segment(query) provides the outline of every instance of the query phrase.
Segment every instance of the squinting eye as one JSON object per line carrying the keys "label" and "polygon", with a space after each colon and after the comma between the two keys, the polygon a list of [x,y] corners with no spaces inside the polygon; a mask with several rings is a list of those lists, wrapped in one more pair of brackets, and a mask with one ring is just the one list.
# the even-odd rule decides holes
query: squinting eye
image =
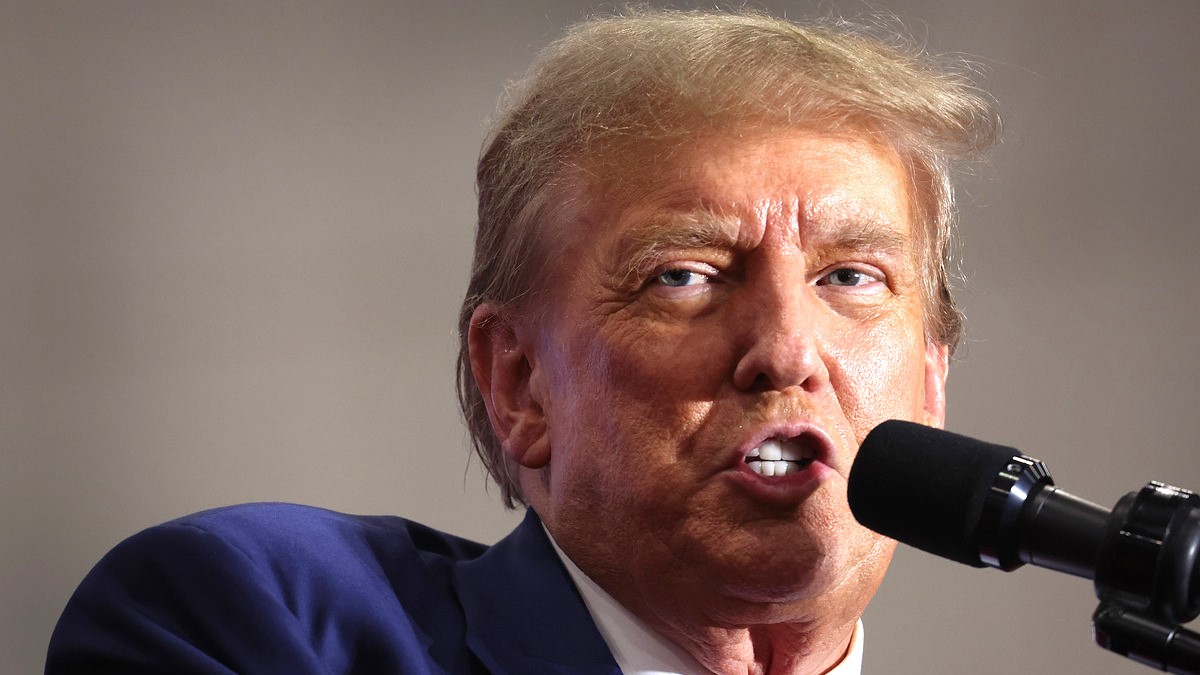
{"label": "squinting eye", "polygon": [[664,286],[671,287],[682,287],[705,283],[710,279],[707,275],[697,272],[685,269],[676,268],[667,270],[657,275],[654,279]]}
{"label": "squinting eye", "polygon": [[824,283],[829,285],[851,287],[865,285],[878,280],[870,274],[851,268],[841,268],[833,271],[824,277],[819,283]]}

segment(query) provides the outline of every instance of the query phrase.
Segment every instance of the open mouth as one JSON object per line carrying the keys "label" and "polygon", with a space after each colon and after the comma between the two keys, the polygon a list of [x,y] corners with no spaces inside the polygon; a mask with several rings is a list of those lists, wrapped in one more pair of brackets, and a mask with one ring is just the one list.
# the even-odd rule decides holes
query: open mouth
{"label": "open mouth", "polygon": [[804,435],[785,439],[769,439],[748,452],[744,460],[753,473],[769,477],[782,476],[803,471],[818,457],[819,452],[816,440]]}

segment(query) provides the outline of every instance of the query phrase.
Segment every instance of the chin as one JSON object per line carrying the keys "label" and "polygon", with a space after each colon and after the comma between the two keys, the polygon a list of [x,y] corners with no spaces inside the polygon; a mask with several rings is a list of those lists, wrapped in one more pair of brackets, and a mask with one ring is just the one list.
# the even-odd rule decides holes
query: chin
{"label": "chin", "polygon": [[787,603],[821,597],[842,583],[841,567],[827,558],[822,560],[809,560],[797,559],[787,566],[773,566],[757,570],[753,573],[727,574],[723,583],[719,584],[722,594],[757,603]]}
{"label": "chin", "polygon": [[836,530],[842,535],[834,537],[830,531],[806,532],[804,536],[777,539],[757,551],[747,546],[718,562],[714,571],[717,582],[711,587],[721,596],[753,605],[774,606],[780,611],[790,606],[802,607],[809,603],[827,604],[833,595],[843,594],[870,597],[881,583],[891,558],[895,543],[856,525],[855,529]]}

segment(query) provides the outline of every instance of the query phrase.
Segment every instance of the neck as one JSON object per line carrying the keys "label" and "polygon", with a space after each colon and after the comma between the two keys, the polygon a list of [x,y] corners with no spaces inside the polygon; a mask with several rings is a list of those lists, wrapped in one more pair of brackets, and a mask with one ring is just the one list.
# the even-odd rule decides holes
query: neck
{"label": "neck", "polygon": [[580,566],[582,572],[649,628],[678,645],[711,673],[736,675],[805,675],[825,673],[841,662],[846,654],[866,599],[848,600],[843,592],[850,583],[807,597],[763,601],[761,594],[749,599],[737,593],[718,592],[711,580],[688,579],[685,570],[660,568],[657,573],[636,578],[629,576],[629,566],[612,566],[591,560]]}
{"label": "neck", "polygon": [[[657,613],[644,596],[617,598],[600,585],[600,580],[584,572],[559,546],[546,530],[552,545],[567,567],[607,640],[613,638],[604,630],[613,628],[600,618],[615,614],[625,615],[625,620],[643,624],[638,630],[645,630],[673,643],[699,665],[714,673],[779,675],[825,673],[844,660],[856,630],[857,616],[845,621],[812,619],[791,621],[780,617],[768,622],[738,625],[687,612]],[[720,606],[725,603],[714,603],[708,606]]]}
{"label": "neck", "polygon": [[707,625],[698,622],[686,625],[649,622],[655,629],[681,646],[706,668],[714,673],[746,675],[804,675],[825,673],[841,662],[847,653],[855,628],[855,620],[847,624],[826,625],[813,621],[768,623],[738,627]]}

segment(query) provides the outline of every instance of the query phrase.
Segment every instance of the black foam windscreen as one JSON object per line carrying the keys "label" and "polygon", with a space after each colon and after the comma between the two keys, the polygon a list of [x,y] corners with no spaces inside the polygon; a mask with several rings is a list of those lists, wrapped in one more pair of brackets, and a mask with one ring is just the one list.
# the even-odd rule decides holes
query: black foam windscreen
{"label": "black foam windscreen", "polygon": [[979,524],[986,498],[998,475],[1020,452],[1016,449],[989,443],[915,423],[892,420],[878,425],[864,440],[852,467],[848,484],[848,499],[852,513],[861,524],[879,533],[933,554],[976,567],[985,567],[979,556]]}

